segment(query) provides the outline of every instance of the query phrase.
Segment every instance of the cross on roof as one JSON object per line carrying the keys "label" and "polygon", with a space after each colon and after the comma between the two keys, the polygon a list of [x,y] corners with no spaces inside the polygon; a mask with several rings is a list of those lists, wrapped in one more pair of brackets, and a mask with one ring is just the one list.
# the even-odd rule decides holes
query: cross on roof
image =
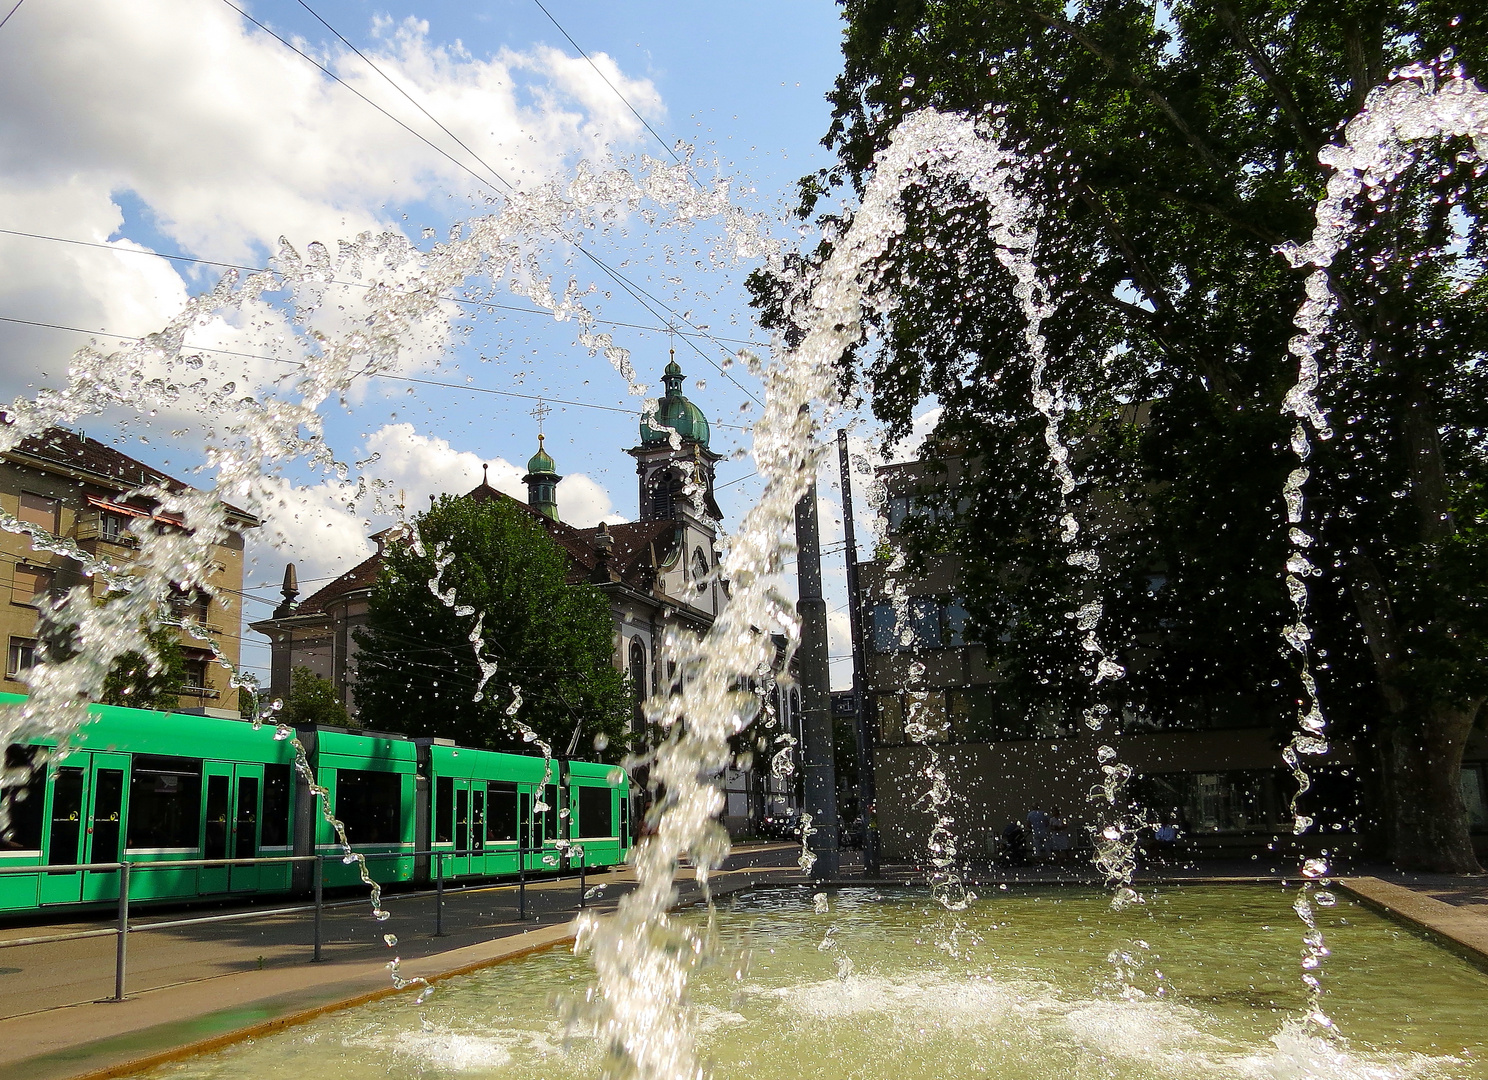
{"label": "cross on roof", "polygon": [[551,414],[552,410],[539,398],[537,405],[531,410],[530,415],[536,419],[539,429],[539,435],[543,435],[543,427],[546,417]]}

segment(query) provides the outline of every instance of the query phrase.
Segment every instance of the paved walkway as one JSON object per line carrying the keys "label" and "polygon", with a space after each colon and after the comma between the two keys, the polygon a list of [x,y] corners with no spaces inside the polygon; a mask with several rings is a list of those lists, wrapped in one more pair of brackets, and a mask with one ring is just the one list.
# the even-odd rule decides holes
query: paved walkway
{"label": "paved walkway", "polygon": [[[182,1045],[235,1041],[248,1028],[262,1033],[306,1013],[394,993],[386,963],[397,954],[404,977],[442,978],[570,940],[579,899],[578,878],[528,883],[526,922],[516,920],[516,886],[508,885],[446,892],[445,937],[434,938],[434,897],[391,894],[384,903],[393,916],[383,924],[370,919],[365,897],[326,912],[324,962],[312,964],[310,913],[257,915],[238,921],[201,924],[130,934],[127,1000],[117,1003],[101,1000],[112,994],[115,937],[0,949],[0,1080],[58,1080],[63,1077],[123,1075]],[[796,847],[779,844],[740,847],[716,877],[718,892],[795,878]],[[635,883],[631,871],[588,875],[588,889],[603,888],[587,905],[604,913]],[[0,929],[0,941],[98,926],[73,922],[64,926],[13,926]],[[146,915],[142,922],[161,922],[224,911],[196,911]],[[701,895],[683,871],[682,903],[692,902]],[[384,933],[397,936],[395,949],[383,942]]]}

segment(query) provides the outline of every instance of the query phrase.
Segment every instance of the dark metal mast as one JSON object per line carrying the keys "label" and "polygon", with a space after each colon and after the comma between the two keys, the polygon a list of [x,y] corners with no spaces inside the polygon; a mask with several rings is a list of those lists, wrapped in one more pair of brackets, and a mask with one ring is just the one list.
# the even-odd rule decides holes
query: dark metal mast
{"label": "dark metal mast", "polygon": [[872,753],[874,708],[868,693],[862,605],[854,521],[847,432],[839,428],[838,443],[843,515],[855,713],[855,751],[859,793],[859,812],[864,824],[862,856],[864,876],[875,877],[879,874],[879,834],[877,824],[875,779]]}
{"label": "dark metal mast", "polygon": [[802,623],[799,662],[802,695],[803,771],[805,805],[816,831],[807,842],[816,857],[811,876],[819,880],[836,878],[839,873],[839,834],[836,798],[833,727],[831,713],[826,608],[822,593],[816,486],[814,482],[795,508],[798,581],[798,610]]}

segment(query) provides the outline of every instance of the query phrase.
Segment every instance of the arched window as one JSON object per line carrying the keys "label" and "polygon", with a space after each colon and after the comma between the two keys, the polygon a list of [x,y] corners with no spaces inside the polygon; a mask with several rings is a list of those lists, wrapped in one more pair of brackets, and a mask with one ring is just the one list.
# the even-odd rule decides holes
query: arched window
{"label": "arched window", "polygon": [[644,699],[647,695],[647,670],[645,646],[639,637],[634,637],[631,642],[629,650],[629,674],[638,700]]}
{"label": "arched window", "polygon": [[696,590],[700,593],[706,590],[706,580],[709,573],[709,566],[708,559],[702,548],[698,546],[693,553],[692,572]]}

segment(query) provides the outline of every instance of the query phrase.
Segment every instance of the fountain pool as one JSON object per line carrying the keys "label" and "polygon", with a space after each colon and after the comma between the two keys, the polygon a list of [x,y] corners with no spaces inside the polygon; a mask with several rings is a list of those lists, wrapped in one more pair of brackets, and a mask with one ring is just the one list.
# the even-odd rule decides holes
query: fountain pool
{"label": "fountain pool", "polygon": [[[692,1002],[702,1052],[718,1078],[960,1077],[1294,1077],[1488,1077],[1488,1026],[1482,1022],[1488,974],[1344,897],[1318,915],[1339,958],[1327,967],[1328,1008],[1345,1037],[1330,1043],[1305,1035],[1296,1020],[1308,1002],[1295,976],[1298,945],[1278,886],[1174,886],[1143,893],[1147,903],[1116,912],[1099,889],[1013,887],[988,893],[954,917],[924,893],[854,888],[827,893],[825,913],[808,890],[762,891],[733,897],[713,915],[718,955],[692,982]],[[583,995],[593,976],[586,959],[557,950],[454,980],[422,1007],[409,994],[332,1015],[255,1042],[153,1070],[149,1080],[327,1080],[388,1074],[520,1078],[594,1076],[601,1066],[592,1039],[567,1039],[554,1013],[555,998]],[[706,928],[709,914],[696,909],[679,916]]]}

